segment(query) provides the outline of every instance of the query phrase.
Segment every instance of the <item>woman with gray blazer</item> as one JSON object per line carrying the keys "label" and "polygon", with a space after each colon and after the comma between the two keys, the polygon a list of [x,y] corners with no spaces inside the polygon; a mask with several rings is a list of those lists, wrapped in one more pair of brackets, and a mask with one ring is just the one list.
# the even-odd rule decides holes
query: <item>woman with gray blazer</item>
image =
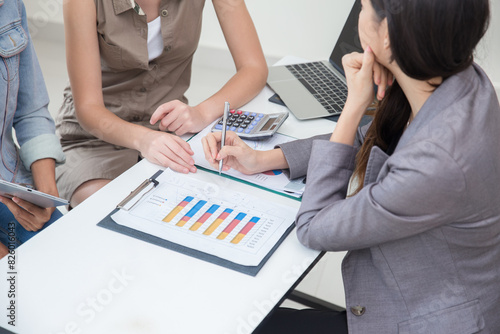
{"label": "woman with gray blazer", "polygon": [[[256,332],[267,333],[500,333],[500,152],[498,145],[500,134],[500,106],[491,83],[483,71],[473,61],[473,50],[486,31],[489,16],[489,0],[363,0],[359,20],[359,33],[364,52],[349,54],[342,59],[350,92],[333,134],[284,144],[272,151],[254,152],[233,133],[228,133],[225,147],[219,151],[220,133],[211,134],[203,139],[207,160],[216,165],[218,160],[224,159],[224,169],[234,168],[248,174],[278,168],[286,169],[291,178],[307,175],[307,185],[296,221],[297,233],[301,242],[310,248],[327,251],[348,251],[342,265],[347,311],[339,314],[310,311],[278,310],[269,317]],[[374,97],[373,82],[378,85],[377,98],[380,102],[370,125],[358,130],[358,124]]]}

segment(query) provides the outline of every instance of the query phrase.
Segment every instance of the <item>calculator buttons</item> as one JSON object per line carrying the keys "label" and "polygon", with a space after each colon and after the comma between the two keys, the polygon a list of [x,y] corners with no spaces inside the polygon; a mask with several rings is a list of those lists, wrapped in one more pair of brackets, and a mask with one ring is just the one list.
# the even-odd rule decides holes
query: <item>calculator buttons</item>
{"label": "calculator buttons", "polygon": [[[227,125],[226,129],[237,133],[244,138],[261,138],[272,135],[275,130],[279,126],[277,121],[279,120],[281,125],[283,118],[279,119],[276,114],[269,115],[269,116],[262,113],[249,112],[236,109],[231,109],[229,112],[226,125]],[[214,126],[212,131],[216,130],[219,131],[223,128],[223,121],[221,118]],[[285,115],[284,119],[286,119]]]}

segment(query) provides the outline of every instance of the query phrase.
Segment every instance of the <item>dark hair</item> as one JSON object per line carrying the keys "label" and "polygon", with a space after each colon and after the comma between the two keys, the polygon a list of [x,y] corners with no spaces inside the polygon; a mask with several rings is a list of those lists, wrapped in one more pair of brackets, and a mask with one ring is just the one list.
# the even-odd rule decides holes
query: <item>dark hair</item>
{"label": "dark hair", "polygon": [[[471,65],[473,61],[473,53],[477,44],[486,32],[489,22],[489,0],[370,0],[381,22],[386,17],[388,28],[392,58],[407,76],[420,80],[429,80],[436,77],[442,77],[444,81],[451,76],[462,71]],[[357,193],[362,187],[370,152],[373,146],[377,146],[386,151],[389,146],[399,139],[405,128],[411,114],[411,109],[408,101],[397,81],[388,90],[384,99],[379,103],[372,123],[366,134],[365,140],[356,158],[356,168],[354,172],[358,185],[353,193]]]}

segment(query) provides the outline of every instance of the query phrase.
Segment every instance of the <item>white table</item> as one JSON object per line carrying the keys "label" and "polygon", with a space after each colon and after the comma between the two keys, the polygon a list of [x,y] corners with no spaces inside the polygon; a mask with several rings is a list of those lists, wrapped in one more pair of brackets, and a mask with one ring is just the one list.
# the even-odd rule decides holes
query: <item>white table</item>
{"label": "white table", "polygon": [[[8,320],[6,308],[10,303],[4,288],[7,279],[2,278],[0,327],[4,327],[19,333],[45,333],[49,334],[72,333],[142,333],[250,333],[317,259],[320,253],[306,248],[300,244],[293,230],[255,278],[250,276],[181,254],[96,226],[99,221],[115,208],[118,202],[145,179],[160,168],[144,160],[137,164],[37,236],[16,250],[17,285],[16,290],[16,328],[7,326]],[[291,114],[279,132],[300,138],[332,131],[336,123],[325,120],[299,121]],[[268,113],[279,111],[285,108],[266,101],[273,93],[268,87],[243,109]],[[273,201],[291,205],[298,208],[300,202],[238,182],[239,189]],[[195,177],[222,185],[233,186],[234,181],[204,172],[198,172]],[[3,277],[9,272],[6,257],[0,263],[0,271]]]}

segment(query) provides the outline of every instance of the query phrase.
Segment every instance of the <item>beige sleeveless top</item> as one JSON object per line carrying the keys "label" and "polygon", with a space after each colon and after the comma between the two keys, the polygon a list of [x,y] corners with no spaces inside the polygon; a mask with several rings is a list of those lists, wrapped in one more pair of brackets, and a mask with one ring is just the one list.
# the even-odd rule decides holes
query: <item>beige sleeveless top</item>
{"label": "beige sleeveless top", "polygon": [[[205,0],[162,0],[160,5],[161,31],[164,46],[163,54],[149,63],[147,44],[148,33],[146,16],[138,13],[130,0],[95,0],[97,19],[97,36],[99,43],[102,77],[102,92],[106,108],[124,120],[151,128],[158,128],[149,124],[149,119],[158,106],[175,98],[187,103],[184,94],[190,83],[192,59],[200,38],[202,15]],[[77,122],[70,85],[65,90],[63,104],[56,119],[57,130],[63,145],[88,144],[88,140],[93,141],[97,139],[82,128]]]}

